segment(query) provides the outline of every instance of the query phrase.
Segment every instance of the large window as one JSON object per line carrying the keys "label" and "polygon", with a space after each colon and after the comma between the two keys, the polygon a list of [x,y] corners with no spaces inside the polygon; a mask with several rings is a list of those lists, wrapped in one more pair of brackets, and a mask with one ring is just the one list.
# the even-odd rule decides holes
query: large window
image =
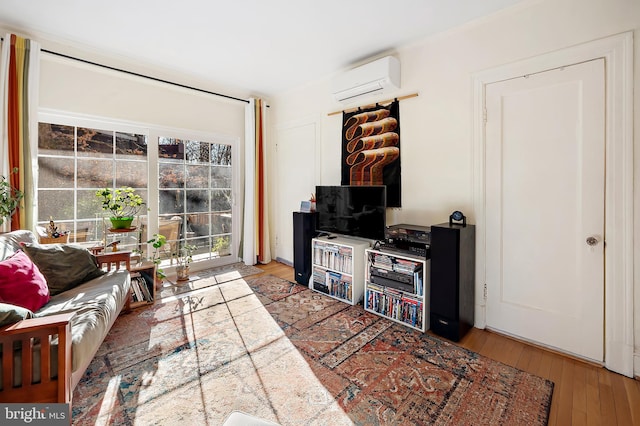
{"label": "large window", "polygon": [[[142,134],[120,132],[113,130],[54,124],[40,122],[39,127],[38,161],[39,175],[37,184],[38,198],[38,224],[44,226],[52,219],[60,229],[70,231],[70,242],[101,241],[105,229],[101,207],[95,194],[98,189],[107,187],[112,188],[127,186],[132,187],[147,201],[148,184],[147,137]],[[138,240],[133,234],[129,236],[120,235],[121,243],[137,247]]]}
{"label": "large window", "polygon": [[188,244],[196,247],[195,259],[212,259],[231,255],[230,247],[232,232],[232,152],[230,144],[178,139],[165,137],[160,137],[158,141],[158,166],[159,230],[164,226],[168,229],[173,223],[179,223],[179,238],[182,244]]}
{"label": "large window", "polygon": [[[142,251],[144,257],[152,257],[146,242],[159,232],[167,238],[167,243],[158,254],[164,266],[170,266],[185,244],[196,247],[193,257],[194,261],[210,261],[210,265],[229,263],[233,261],[234,227],[232,198],[234,177],[232,162],[232,147],[236,140],[225,136],[212,137],[208,134],[191,134],[184,138],[158,136],[169,133],[154,128],[146,129],[140,126],[89,119],[77,119],[44,114],[39,127],[39,146],[38,153],[39,175],[37,184],[38,202],[38,224],[45,228],[52,218],[60,230],[70,231],[70,242],[111,242],[117,240],[121,249]],[[136,232],[116,233],[109,231],[109,222],[95,194],[101,188],[117,188],[131,186],[148,204],[133,224]]]}

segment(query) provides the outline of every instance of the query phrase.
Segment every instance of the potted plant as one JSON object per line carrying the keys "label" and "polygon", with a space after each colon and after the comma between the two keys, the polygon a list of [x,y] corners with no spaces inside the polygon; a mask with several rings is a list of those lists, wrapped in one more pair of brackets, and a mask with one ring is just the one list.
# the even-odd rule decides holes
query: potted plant
{"label": "potted plant", "polygon": [[192,254],[198,247],[186,243],[182,245],[176,258],[177,262],[176,271],[177,277],[177,281],[187,281],[189,278],[189,265],[193,260]]}
{"label": "potted plant", "polygon": [[[5,176],[0,176],[0,225],[2,225],[6,219],[10,218],[14,213],[17,207],[19,207],[20,203],[24,196],[23,192],[13,187]],[[18,173],[18,168],[14,168],[12,173]]]}
{"label": "potted plant", "polygon": [[166,237],[161,234],[154,234],[152,239],[148,240],[147,243],[152,245],[154,249],[153,255],[151,260],[156,266],[156,277],[160,283],[166,276],[164,272],[159,266],[161,262],[159,255],[159,251],[166,243]]}
{"label": "potted plant", "polygon": [[144,201],[140,195],[136,194],[133,188],[129,187],[122,187],[114,190],[106,188],[97,191],[96,194],[102,204],[102,209],[110,212],[110,219],[113,229],[129,229],[136,214],[143,208]]}

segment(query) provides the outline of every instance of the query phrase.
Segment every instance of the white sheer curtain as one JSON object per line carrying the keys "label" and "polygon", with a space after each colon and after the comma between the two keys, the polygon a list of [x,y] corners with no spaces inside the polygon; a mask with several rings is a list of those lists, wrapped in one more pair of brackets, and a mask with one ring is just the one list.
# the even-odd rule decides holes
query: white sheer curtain
{"label": "white sheer curtain", "polygon": [[245,110],[245,170],[244,177],[245,181],[242,256],[244,263],[250,265],[258,263],[269,263],[271,259],[269,232],[269,228],[266,159],[266,124],[267,111],[265,103],[259,99],[251,98]]}
{"label": "white sheer curtain", "polygon": [[13,186],[24,192],[23,205],[12,221],[5,220],[3,232],[12,229],[35,229],[37,218],[36,186],[38,173],[37,164],[38,129],[38,105],[40,62],[40,47],[39,43],[11,34],[6,34],[3,39],[0,60],[0,174],[7,177],[16,166],[19,171],[18,175],[11,177],[17,179]]}

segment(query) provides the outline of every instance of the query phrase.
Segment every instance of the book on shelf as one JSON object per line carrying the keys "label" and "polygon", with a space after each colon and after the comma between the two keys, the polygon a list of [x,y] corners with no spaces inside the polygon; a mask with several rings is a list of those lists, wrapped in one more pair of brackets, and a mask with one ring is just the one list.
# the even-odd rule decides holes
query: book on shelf
{"label": "book on shelf", "polygon": [[345,273],[352,273],[352,248],[340,246],[334,244],[320,243],[316,242],[314,245],[313,255],[314,263],[327,268],[338,270]]}
{"label": "book on shelf", "polygon": [[331,294],[335,293],[334,292],[334,289],[339,283],[341,279],[342,274],[332,271],[327,271],[326,276],[326,284]]}
{"label": "book on shelf", "polygon": [[148,284],[150,282],[152,286],[154,281],[149,281],[148,274],[143,274],[136,272],[131,272],[131,286],[133,302],[142,302],[144,301],[149,302],[153,301],[153,296],[151,292],[150,288]]}
{"label": "book on shelf", "polygon": [[382,291],[373,290],[369,285],[366,297],[367,308],[373,311],[388,317],[408,324],[417,328],[422,328],[423,318],[423,302],[419,299],[415,298],[393,291],[389,291],[386,288]]}
{"label": "book on shelf", "polygon": [[141,278],[138,273],[138,276],[134,277],[131,278],[131,285],[133,297],[133,301],[135,302],[139,302],[144,300],[142,295],[142,291],[140,285],[140,280]]}
{"label": "book on shelf", "polygon": [[154,299],[153,295],[154,277],[147,272],[143,271],[141,273],[141,278],[144,280],[141,287],[146,301],[152,302]]}

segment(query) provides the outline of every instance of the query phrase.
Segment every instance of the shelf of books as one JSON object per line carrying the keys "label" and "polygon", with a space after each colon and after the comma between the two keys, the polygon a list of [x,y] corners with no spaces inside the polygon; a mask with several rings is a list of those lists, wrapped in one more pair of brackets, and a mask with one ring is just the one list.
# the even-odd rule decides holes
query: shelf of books
{"label": "shelf of books", "polygon": [[309,285],[311,289],[352,305],[359,303],[363,296],[364,251],[371,246],[365,241],[340,237],[330,238],[320,237],[312,239],[312,273]]}
{"label": "shelf of books", "polygon": [[366,250],[365,287],[365,299],[364,304],[365,310],[382,316],[423,332],[429,329],[429,317],[427,313],[429,289],[428,276],[429,259],[417,257],[373,250]]}
{"label": "shelf of books", "polygon": [[131,308],[135,308],[141,306],[154,303],[155,297],[155,287],[156,265],[152,263],[149,262],[140,264],[131,267],[130,271],[131,281]]}

